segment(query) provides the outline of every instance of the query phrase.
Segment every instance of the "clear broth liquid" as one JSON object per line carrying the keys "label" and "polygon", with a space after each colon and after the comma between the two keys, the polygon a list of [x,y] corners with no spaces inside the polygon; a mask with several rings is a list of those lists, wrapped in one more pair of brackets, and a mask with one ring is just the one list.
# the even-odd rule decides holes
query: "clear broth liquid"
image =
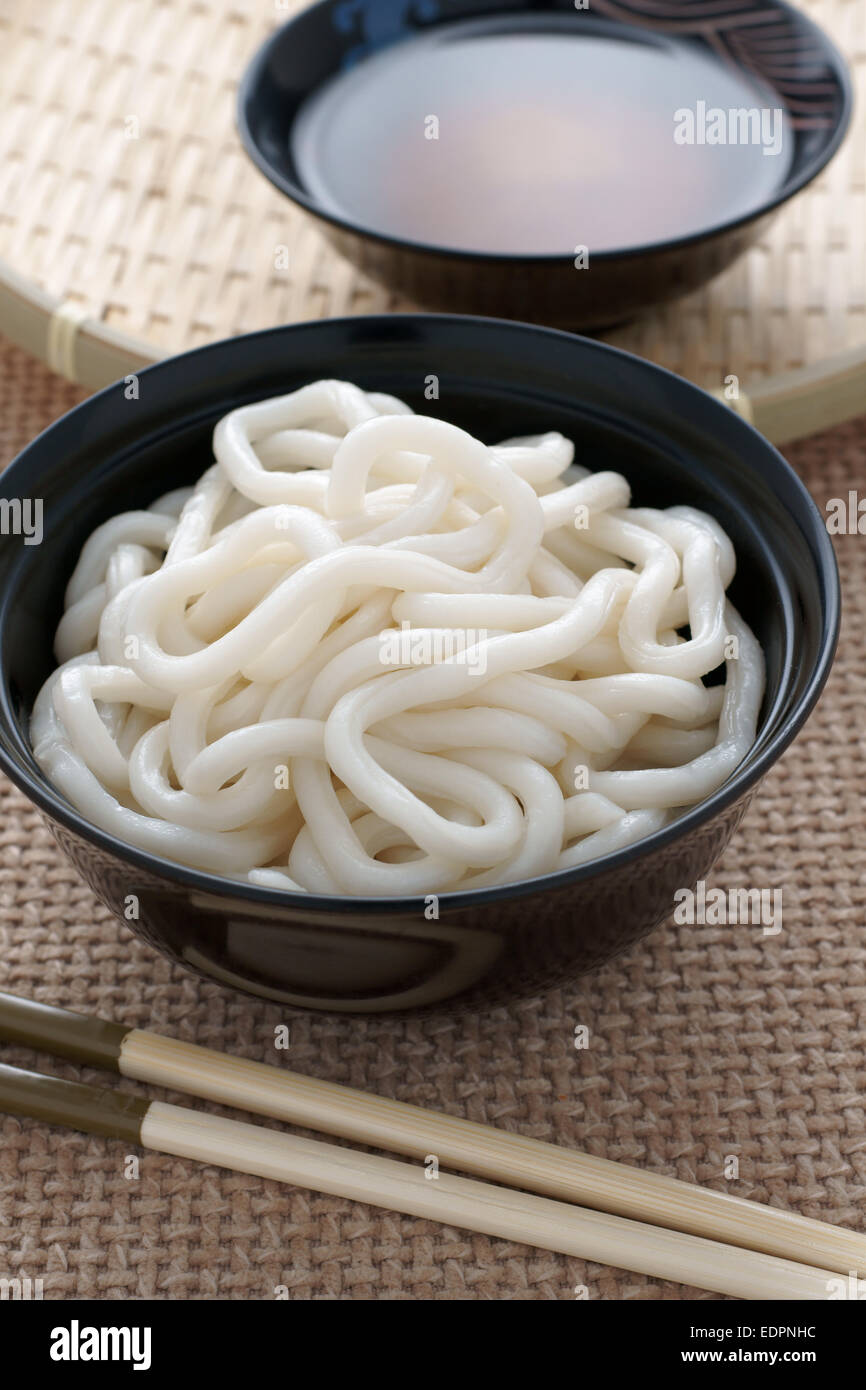
{"label": "clear broth liquid", "polygon": [[778,115],[781,152],[765,155],[763,143],[676,143],[676,111],[766,109],[780,108],[779,96],[699,46],[664,38],[615,39],[565,27],[548,31],[498,23],[456,24],[398,42],[333,78],[303,104],[292,130],[292,151],[302,182],[325,210],[388,236],[459,250],[512,254],[572,254],[577,246],[605,252],[686,236],[750,213],[781,188],[791,161],[788,115]]}

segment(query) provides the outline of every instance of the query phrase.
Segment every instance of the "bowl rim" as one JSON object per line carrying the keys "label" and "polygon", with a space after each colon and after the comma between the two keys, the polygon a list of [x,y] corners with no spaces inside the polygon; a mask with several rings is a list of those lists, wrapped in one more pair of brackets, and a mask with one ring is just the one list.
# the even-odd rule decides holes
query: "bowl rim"
{"label": "bowl rim", "polygon": [[[426,894],[363,897],[346,894],[317,894],[267,887],[201,870],[143,851],[91,823],[58,793],[47,778],[16,758],[0,736],[0,768],[44,815],[120,862],[204,895],[232,898],[261,907],[329,914],[350,912],[363,916],[389,916],[421,913],[430,897],[454,911],[557,890],[606,874],[664,848],[715,818],[752,790],[798,735],[822,693],[833,663],[841,620],[841,589],[835,551],[815,501],[793,468],[775,447],[740,415],[696,384],[644,358],[595,339],[531,323],[473,315],[412,313],[342,317],[281,325],[210,343],[162,359],[137,371],[139,377],[176,369],[178,364],[253,341],[314,330],[356,334],[365,327],[374,336],[396,322],[434,321],[444,326],[477,326],[553,339],[586,348],[698,395],[712,414],[722,412],[729,428],[759,442],[764,454],[783,475],[803,509],[794,519],[816,556],[815,571],[822,597],[822,627],[818,656],[804,689],[779,728],[754,753],[754,747],[718,790],[657,831],[629,845],[578,866],[506,884]],[[26,468],[31,451],[73,422],[79,422],[95,404],[117,389],[116,381],[85,399],[47,426],[14,457],[0,478],[0,496],[4,496],[17,471]],[[11,744],[29,746],[29,738],[11,706],[5,670],[0,669],[0,731]]]}
{"label": "bowl rim", "polygon": [[[331,9],[334,0],[316,0],[276,29],[253,54],[239,82],[235,110],[237,131],[246,154],[273,187],[310,214],[347,234],[402,252],[480,264],[560,267],[572,264],[574,253],[514,253],[460,249],[398,236],[367,227],[350,217],[328,210],[297,181],[288,177],[266,157],[254,136],[247,112],[257,102],[258,86],[274,49],[281,43],[285,34],[316,11]],[[763,0],[765,7],[784,12],[811,31],[834,76],[842,100],[838,118],[826,144],[805,161],[797,176],[792,178],[793,166],[779,191],[760,202],[751,212],[717,222],[698,232],[630,246],[589,252],[593,263],[611,263],[685,249],[722,236],[766,218],[813,181],[834,157],[848,132],[853,108],[853,82],[848,64],[836,44],[812,18],[785,0]],[[624,19],[625,27],[643,28]],[[443,22],[461,23],[460,16]],[[525,13],[542,13],[526,7]],[[337,75],[330,72],[325,82]]]}

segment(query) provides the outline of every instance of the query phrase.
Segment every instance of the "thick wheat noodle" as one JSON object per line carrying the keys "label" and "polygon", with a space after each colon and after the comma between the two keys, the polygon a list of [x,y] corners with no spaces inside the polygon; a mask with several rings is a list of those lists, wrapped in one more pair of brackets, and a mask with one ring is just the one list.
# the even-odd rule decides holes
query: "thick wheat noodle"
{"label": "thick wheat noodle", "polygon": [[[761,647],[725,596],[735,570],[734,548],[718,522],[691,507],[632,508],[625,477],[574,467],[572,444],[556,431],[488,446],[444,420],[417,416],[395,398],[332,380],[231,411],[213,431],[214,462],[196,483],[102,524],[86,542],[69,583],[55,647],[59,664],[35,701],[31,731],[36,758],[59,790],[95,825],[155,855],[283,891],[356,895],[423,895],[532,878],[588,862],[645,838],[719,787],[742,761],[755,739],[764,683]],[[702,682],[725,664],[725,685]]]}

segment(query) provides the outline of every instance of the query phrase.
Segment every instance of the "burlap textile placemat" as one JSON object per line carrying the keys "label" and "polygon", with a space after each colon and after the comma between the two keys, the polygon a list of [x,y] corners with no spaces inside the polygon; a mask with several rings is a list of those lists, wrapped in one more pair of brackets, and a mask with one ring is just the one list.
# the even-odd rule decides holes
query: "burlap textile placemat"
{"label": "burlap textile placemat", "polygon": [[[606,968],[566,989],[479,1016],[395,1022],[296,1016],[185,974],[133,938],[84,888],[25,799],[4,783],[0,816],[0,987],[256,1059],[283,1061],[298,1070],[786,1207],[823,1220],[863,1228],[866,1193],[866,831],[862,801],[866,779],[866,536],[836,538],[846,603],[841,645],[829,687],[805,731],[767,781],[712,879],[717,887],[780,887],[784,890],[784,930],[767,937],[756,927],[666,926]],[[0,1276],[42,1278],[45,1298],[270,1299],[281,1284],[297,1299],[571,1299],[580,1284],[596,1299],[706,1299],[713,1295],[147,1152],[137,1182],[123,1176],[124,1145],[0,1116]],[[78,394],[16,350],[0,345],[0,459],[4,464],[32,436],[78,399]],[[866,447],[862,421],[791,448],[788,455],[819,503],[866,486]],[[74,1072],[23,1051],[3,1049],[4,1060]],[[290,1022],[291,1049],[275,1055],[273,1029]],[[574,1050],[575,1023],[589,1027],[589,1047]],[[737,1182],[723,1177],[728,1154],[740,1161]]]}

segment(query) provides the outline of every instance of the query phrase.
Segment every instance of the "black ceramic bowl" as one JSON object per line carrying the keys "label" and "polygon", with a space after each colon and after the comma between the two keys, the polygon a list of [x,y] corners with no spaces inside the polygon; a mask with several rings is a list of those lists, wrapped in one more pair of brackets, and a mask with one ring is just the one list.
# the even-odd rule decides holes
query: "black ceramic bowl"
{"label": "black ceramic bowl", "polygon": [[[820,514],[784,459],[739,416],[694,386],[644,361],[603,345],[552,330],[494,320],[410,315],[336,320],[280,328],[204,347],[142,371],[138,400],[129,401],[122,381],[85,401],[36,438],[0,478],[0,497],[44,499],[44,538],[38,546],[7,536],[0,551],[0,765],[43,813],[57,840],[98,896],[121,918],[130,895],[138,898],[139,916],[128,924],[155,947],[205,975],[286,1004],[331,1011],[369,1013],[431,1006],[459,995],[467,1006],[567,981],[638,939],[672,912],[675,891],[706,877],[743,814],[757,783],[801,728],[828,674],[837,632],[840,595],[833,551]],[[442,894],[433,920],[423,898],[371,899],[284,894],[190,870],[129,847],[85,822],[46,781],[29,750],[28,717],[37,691],[53,666],[52,643],[65,584],[84,539],[103,520],[197,477],[211,461],[210,438],[215,421],[229,409],[321,377],[343,378],[402,397],[420,412],[438,414],[489,440],[556,428],[577,441],[578,457],[595,469],[614,468],[630,478],[637,504],[695,503],[718,518],[735,542],[739,568],[730,593],[764,646],[768,685],[757,742],[742,766],[716,794],[644,842],[580,868],[505,887]],[[439,401],[425,401],[425,381],[438,377]]]}
{"label": "black ceramic bowl", "polygon": [[[277,188],[315,217],[322,231],[340,252],[375,279],[432,309],[513,317],[583,330],[611,325],[651,305],[694,289],[727,267],[762,231],[770,214],[817,176],[839,146],[848,124],[852,95],[845,63],[833,45],[809,19],[781,0],[616,0],[593,0],[588,9],[575,9],[574,0],[417,0],[324,0],[304,10],[270,38],[252,60],[239,89],[239,133],[250,158]],[[376,220],[322,194],[315,151],[305,173],[295,145],[300,107],[333,78],[379,58],[388,47],[445,30],[450,34],[493,35],[559,35],[609,43],[675,64],[667,98],[667,78],[661,77],[660,99],[670,103],[669,120],[682,102],[681,73],[696,65],[696,101],[710,88],[704,75],[710,63],[725,80],[759,85],[761,106],[786,112],[785,157],[762,162],[779,173],[736,216],[720,210],[681,234],[678,229],[640,244],[630,223],[640,219],[634,200],[614,249],[590,249],[589,266],[576,270],[571,238],[560,254],[519,254],[445,249],[435,236],[397,232],[385,211]],[[639,133],[645,96],[639,75],[620,101]],[[593,110],[586,111],[586,144],[571,157],[575,170],[598,139]],[[576,244],[587,242],[579,231],[581,175],[576,171]],[[384,139],[390,113],[385,103],[374,129]],[[425,159],[420,113],[417,123],[417,166]],[[365,167],[364,143],[352,156],[351,168]],[[512,173],[524,188],[528,173]],[[467,195],[440,191],[429,198]],[[677,157],[671,120],[671,158]]]}

